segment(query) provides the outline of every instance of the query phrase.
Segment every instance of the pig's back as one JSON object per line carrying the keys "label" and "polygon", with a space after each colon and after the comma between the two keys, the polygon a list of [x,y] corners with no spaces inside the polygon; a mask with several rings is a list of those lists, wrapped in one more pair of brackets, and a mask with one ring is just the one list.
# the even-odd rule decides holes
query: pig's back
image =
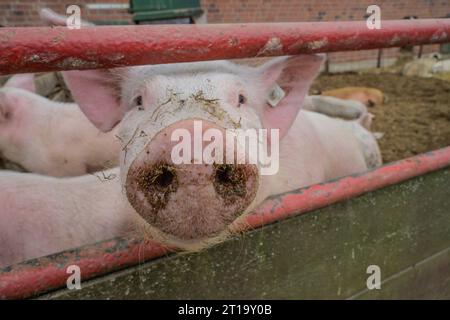
{"label": "pig's back", "polygon": [[327,180],[364,171],[367,169],[363,153],[361,151],[359,143],[356,137],[348,124],[348,121],[332,118],[325,115],[313,112],[303,111],[299,113],[299,117],[295,120],[301,122],[295,126],[305,126],[305,122],[309,122],[314,137],[312,144],[308,144],[308,148],[314,149],[312,152],[316,154],[319,152],[320,163],[324,168],[325,179]]}
{"label": "pig's back", "polygon": [[280,164],[278,173],[274,176],[264,176],[266,181],[264,195],[278,194],[343,176],[363,171],[367,168],[357,142],[350,129],[343,125],[337,120],[314,112],[300,111],[287,135],[281,140],[280,149]]}
{"label": "pig's back", "polygon": [[[114,135],[114,132],[104,133],[95,127],[85,116],[76,104],[63,104],[55,107],[60,109],[54,111],[59,114],[53,120],[49,127],[52,131],[44,140],[48,145],[48,150],[50,150],[50,162],[54,164],[53,169],[60,168],[61,176],[79,175],[107,169],[117,165],[119,152],[119,144]],[[55,176],[60,176],[56,172]]]}

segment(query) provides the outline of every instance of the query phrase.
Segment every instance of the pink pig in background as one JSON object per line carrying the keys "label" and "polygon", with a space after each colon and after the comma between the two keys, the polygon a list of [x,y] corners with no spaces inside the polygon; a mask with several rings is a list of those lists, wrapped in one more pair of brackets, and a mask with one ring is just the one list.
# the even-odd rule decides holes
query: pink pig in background
{"label": "pink pig in background", "polygon": [[[95,176],[61,179],[14,173],[0,173],[0,179],[2,211],[0,218],[0,234],[5,245],[0,250],[0,266],[118,235],[136,228],[157,241],[184,249],[195,250],[220,241],[232,232],[240,230],[245,217],[268,196],[346,175],[364,171],[381,163],[378,147],[372,135],[358,123],[334,119],[314,112],[300,111],[309,87],[319,70],[323,57],[315,55],[299,55],[292,57],[276,58],[257,68],[237,66],[230,62],[222,61],[136,67],[114,71],[102,70],[65,72],[65,79],[81,109],[96,126],[104,131],[112,130],[119,121],[118,135],[121,142],[120,167],[107,172],[115,177],[102,182]],[[174,164],[170,155],[175,142],[171,140],[172,133],[179,128],[191,132],[193,121],[202,121],[204,130],[213,128],[221,132],[238,127],[245,129],[278,129],[280,134],[280,168],[276,175],[261,175],[259,165],[250,163],[221,165],[211,164]],[[268,106],[267,98],[277,83],[281,83],[285,94],[275,107]],[[122,79],[118,85],[111,81],[111,72],[120,72]],[[25,240],[16,235],[21,232],[26,233]]]}
{"label": "pink pig in background", "polygon": [[115,132],[103,133],[90,123],[75,103],[58,103],[35,94],[33,74],[14,75],[0,90],[0,157],[17,164],[31,172],[54,176],[73,176],[86,174],[113,167],[118,163],[117,156],[120,150],[120,145],[114,136]]}

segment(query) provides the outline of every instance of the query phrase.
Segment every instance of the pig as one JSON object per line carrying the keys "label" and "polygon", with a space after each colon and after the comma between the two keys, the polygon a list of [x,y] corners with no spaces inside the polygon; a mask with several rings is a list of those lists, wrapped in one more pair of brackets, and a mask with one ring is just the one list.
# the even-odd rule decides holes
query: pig
{"label": "pig", "polygon": [[18,165],[26,171],[54,176],[73,176],[82,175],[117,166],[120,147],[114,130],[108,133],[101,132],[87,119],[75,103],[60,103],[49,100],[34,93],[35,88],[32,74],[13,76],[0,91],[0,157]]}
{"label": "pig", "polygon": [[[131,230],[170,247],[185,250],[198,250],[221,241],[234,232],[238,232],[245,228],[245,217],[269,195],[280,193],[354,173],[362,172],[381,163],[378,147],[370,132],[357,122],[334,119],[318,113],[300,110],[309,87],[320,68],[323,58],[316,55],[297,56],[276,58],[257,68],[238,66],[228,61],[219,61],[135,67],[112,70],[64,71],[64,77],[81,109],[96,127],[107,133],[118,125],[118,136],[121,143],[119,167],[105,173],[115,177],[100,184],[96,176],[59,179],[19,173],[0,173],[1,188],[0,199],[2,221],[0,228],[2,238],[3,265],[118,235]],[[239,129],[273,129],[278,134],[263,136],[272,152],[279,147],[279,168],[274,174],[262,175],[262,164],[248,161],[222,164],[220,160],[226,152],[215,154],[214,162],[204,163],[195,154],[186,155],[188,162],[176,163],[172,153],[181,141],[173,138],[180,132],[196,135],[195,122],[201,122],[200,134]],[[272,92],[278,82],[282,84],[283,94],[273,101]],[[25,240],[18,240],[17,234],[27,233]],[[118,84],[110,79],[121,78]],[[208,147],[207,139],[200,143]],[[39,215],[39,219],[32,219],[32,215]],[[85,94],[88,90],[97,94]]]}
{"label": "pig", "polygon": [[43,256],[118,236],[132,234],[135,229],[137,215],[124,198],[120,185],[117,181],[118,169],[112,169],[101,173],[76,177],[58,178],[29,173],[20,173],[9,171],[0,171],[0,268],[31,259]]}
{"label": "pig", "polygon": [[338,118],[350,121],[349,125],[358,127],[361,126],[367,130],[355,130],[355,131],[363,141],[362,146],[365,150],[370,150],[375,152],[366,155],[366,159],[372,159],[370,167],[375,167],[381,165],[379,154],[379,149],[377,145],[373,143],[373,137],[378,140],[384,136],[384,133],[380,132],[370,132],[374,115],[369,113],[365,105],[358,101],[354,100],[345,100],[332,97],[317,95],[313,95],[305,97],[303,109],[304,110],[320,113],[334,118]]}
{"label": "pig", "polygon": [[320,94],[324,96],[329,96],[342,99],[359,101],[368,107],[372,107],[377,105],[381,105],[388,100],[385,95],[379,90],[374,88],[362,87],[345,87],[341,88],[324,91]]}
{"label": "pig", "polygon": [[448,60],[444,60],[436,62],[432,67],[432,73],[443,73],[450,72],[450,59],[446,59]]}
{"label": "pig", "polygon": [[[137,213],[147,222],[146,227],[150,236],[160,241],[184,248],[202,247],[222,238],[232,230],[267,196],[365,170],[382,163],[376,140],[363,126],[312,112],[299,112],[309,87],[319,70],[323,57],[315,55],[300,55],[274,59],[256,68],[220,61],[136,67],[120,70],[122,81],[119,85],[106,81],[112,77],[110,71],[66,71],[64,77],[81,109],[96,126],[107,132],[120,120],[119,135],[123,151],[120,157],[120,177],[128,200]],[[181,129],[192,134],[196,120],[202,120],[204,132],[213,129],[219,132],[236,129],[275,129],[279,131],[280,143],[279,171],[274,175],[260,175],[261,168],[254,164],[235,164],[224,167],[213,164],[194,164],[199,160],[192,156],[191,163],[175,164],[171,155],[176,143],[170,139],[176,130]],[[284,93],[275,106],[269,106],[267,101],[277,83],[283,84]],[[96,90],[95,102],[92,95],[85,95],[86,90]],[[367,136],[371,141],[370,148],[361,136]],[[120,102],[113,98],[120,95]]]}
{"label": "pig", "polygon": [[[354,120],[359,119],[365,116],[368,112],[366,106],[362,103],[358,101],[354,100],[347,100],[336,98],[331,96],[312,95],[305,97],[303,109],[309,111],[321,113],[327,115],[331,117],[335,117],[344,119],[349,120]],[[370,125],[363,125],[368,129],[370,129]]]}
{"label": "pig", "polygon": [[405,64],[402,70],[402,74],[406,76],[431,77],[433,76],[433,68],[441,57],[435,54],[431,54],[433,55],[428,55],[421,58],[415,59]]}

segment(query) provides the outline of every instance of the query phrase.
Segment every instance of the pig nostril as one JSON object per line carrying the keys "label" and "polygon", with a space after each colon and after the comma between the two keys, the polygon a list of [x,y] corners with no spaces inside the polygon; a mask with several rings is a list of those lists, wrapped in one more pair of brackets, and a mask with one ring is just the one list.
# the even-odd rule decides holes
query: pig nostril
{"label": "pig nostril", "polygon": [[247,172],[244,165],[221,164],[219,165],[214,165],[215,169],[214,178],[214,187],[217,193],[224,199],[227,204],[231,203],[238,198],[244,198],[247,194],[247,188],[246,184],[248,179]]}
{"label": "pig nostril", "polygon": [[222,184],[228,184],[232,183],[232,171],[233,171],[230,165],[222,165],[224,166],[219,166],[216,168],[215,179],[217,183]]}
{"label": "pig nostril", "polygon": [[170,186],[172,183],[175,177],[173,172],[167,167],[163,167],[160,172],[159,175],[156,176],[155,180],[155,184],[162,188],[166,188]]}
{"label": "pig nostril", "polygon": [[140,190],[146,193],[159,192],[163,192],[163,193],[176,191],[178,184],[176,172],[175,168],[166,164],[157,164],[146,167],[140,167],[130,172],[130,175],[134,177]]}
{"label": "pig nostril", "polygon": [[[127,197],[133,207],[150,222],[155,218],[155,214],[166,207],[172,193],[176,192],[178,188],[178,179],[176,169],[172,166],[165,163],[159,163],[141,166],[136,166],[130,169],[127,179]],[[136,195],[140,194],[144,196],[146,200],[144,201]]]}

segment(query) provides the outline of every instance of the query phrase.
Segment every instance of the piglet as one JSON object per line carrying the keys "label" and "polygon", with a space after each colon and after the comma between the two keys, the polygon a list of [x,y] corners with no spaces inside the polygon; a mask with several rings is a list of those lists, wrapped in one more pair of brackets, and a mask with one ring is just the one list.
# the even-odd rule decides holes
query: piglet
{"label": "piglet", "polygon": [[75,103],[60,103],[49,100],[34,93],[34,83],[32,74],[14,75],[0,90],[0,157],[16,164],[30,172],[54,176],[77,176],[117,166],[120,146],[115,136],[115,131],[104,133],[98,130],[84,115]]}

